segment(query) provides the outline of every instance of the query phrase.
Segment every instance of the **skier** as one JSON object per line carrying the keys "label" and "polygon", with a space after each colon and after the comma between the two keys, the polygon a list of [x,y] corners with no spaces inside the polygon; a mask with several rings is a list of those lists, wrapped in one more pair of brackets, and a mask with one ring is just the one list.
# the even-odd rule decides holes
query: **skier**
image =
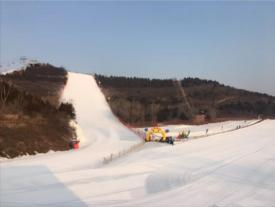
{"label": "skier", "polygon": [[172,137],[167,137],[168,144],[170,144],[174,145],[174,141]]}
{"label": "skier", "polygon": [[188,138],[191,132],[190,128],[188,131],[188,133],[186,138]]}

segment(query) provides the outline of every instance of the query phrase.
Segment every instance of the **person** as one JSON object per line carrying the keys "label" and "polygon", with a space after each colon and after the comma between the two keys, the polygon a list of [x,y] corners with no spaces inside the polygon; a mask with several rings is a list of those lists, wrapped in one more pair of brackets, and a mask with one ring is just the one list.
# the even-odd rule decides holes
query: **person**
{"label": "person", "polygon": [[170,137],[170,144],[174,145],[174,141],[172,137]]}
{"label": "person", "polygon": [[189,128],[186,138],[188,138],[191,132],[191,130]]}
{"label": "person", "polygon": [[171,137],[167,137],[168,141],[168,143],[173,145],[174,143],[173,138]]}
{"label": "person", "polygon": [[206,136],[208,133],[208,127],[206,130]]}

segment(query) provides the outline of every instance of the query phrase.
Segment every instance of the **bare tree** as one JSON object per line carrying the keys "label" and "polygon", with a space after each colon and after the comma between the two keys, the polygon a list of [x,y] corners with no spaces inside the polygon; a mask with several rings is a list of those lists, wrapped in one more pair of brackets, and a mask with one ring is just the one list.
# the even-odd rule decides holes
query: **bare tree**
{"label": "bare tree", "polygon": [[4,83],[6,82],[2,81],[0,83],[0,100],[3,105],[5,105],[7,101],[10,94],[10,90],[11,88],[9,83]]}
{"label": "bare tree", "polygon": [[17,98],[18,105],[22,106],[24,103],[24,98],[22,93],[18,93]]}

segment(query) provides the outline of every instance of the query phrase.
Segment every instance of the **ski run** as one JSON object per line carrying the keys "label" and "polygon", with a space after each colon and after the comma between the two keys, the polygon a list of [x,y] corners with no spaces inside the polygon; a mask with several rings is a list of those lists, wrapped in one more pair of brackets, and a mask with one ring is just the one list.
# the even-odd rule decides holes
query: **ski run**
{"label": "ski run", "polygon": [[[230,132],[211,135],[220,132],[233,129],[237,126],[245,126],[253,123],[257,120],[247,121],[231,121],[198,126],[161,126],[170,130],[171,135],[176,135],[179,129],[187,129],[192,130],[190,136],[202,136],[209,130],[209,136],[199,139],[191,139],[185,142],[177,142],[173,145],[152,142],[144,144],[142,139],[135,133],[123,125],[119,121],[112,113],[93,76],[75,73],[69,73],[68,80],[62,99],[74,103],[77,119],[75,124],[80,142],[80,149],[63,152],[52,152],[30,156],[25,156],[14,159],[1,159],[1,181],[0,206],[7,207],[19,206],[30,207],[46,206],[67,207],[106,206],[118,207],[144,206],[161,207],[174,206],[199,207],[203,206],[210,207],[233,206],[239,207],[266,206],[275,207],[275,120],[266,120],[251,126]],[[111,157],[117,157],[106,164],[104,160]],[[139,132],[144,129],[134,129]]]}

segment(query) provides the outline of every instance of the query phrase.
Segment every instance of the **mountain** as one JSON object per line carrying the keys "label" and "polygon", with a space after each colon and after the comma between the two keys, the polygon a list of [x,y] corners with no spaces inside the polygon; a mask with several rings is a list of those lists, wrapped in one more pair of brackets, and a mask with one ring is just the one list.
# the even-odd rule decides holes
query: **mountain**
{"label": "mountain", "polygon": [[[192,124],[222,121],[232,119],[251,119],[256,118],[260,115],[264,118],[275,118],[275,98],[269,95],[246,91],[223,85],[215,81],[203,80],[196,78],[186,78],[182,80],[164,79],[166,80],[154,79],[105,76],[94,74],[95,81],[103,93],[113,113],[125,124],[129,124],[133,126],[149,126],[156,123],[169,124],[187,123]],[[71,124],[76,118],[73,104],[61,102],[65,87],[75,92],[74,96],[80,93],[77,86],[82,84],[76,83],[72,86],[67,86],[68,73],[64,68],[42,63],[27,64],[23,69],[0,75],[0,156],[11,158],[23,155],[52,151],[69,150],[70,141],[76,138],[76,130]],[[89,88],[88,81],[84,77],[86,88]],[[86,115],[85,111],[90,109],[78,108]],[[84,125],[90,126],[87,120]],[[86,90],[85,93],[93,93]]]}
{"label": "mountain", "polygon": [[[200,125],[177,125],[161,126],[168,132],[167,136],[176,136],[183,130],[191,130],[190,138],[177,141],[172,145],[154,142],[146,143],[142,141],[144,128],[128,128],[122,125],[111,111],[98,85],[92,75],[67,72],[66,77],[66,86],[60,81],[60,89],[64,88],[61,98],[72,102],[74,106],[77,124],[77,134],[81,141],[79,149],[54,153],[50,153],[13,159],[0,159],[1,169],[1,206],[76,206],[80,207],[95,206],[158,206],[254,206],[272,206],[275,202],[274,192],[275,192],[274,161],[275,153],[274,149],[275,141],[274,120],[246,120],[230,121]],[[26,103],[30,99],[30,112],[24,112],[24,104],[14,107],[12,103],[17,101],[9,97],[5,103],[4,109],[12,109],[19,114],[17,107],[22,107],[23,115],[30,118],[34,122],[25,129],[22,121],[16,126],[27,130],[32,134],[40,124],[38,119],[34,119],[36,115],[44,120],[50,115],[50,122],[55,117],[61,121],[61,112],[69,117],[70,113],[64,112],[56,105],[43,100],[37,96],[28,93],[24,99]],[[47,127],[40,127],[40,133],[33,138],[28,137],[31,142],[21,142],[14,137],[10,139],[7,135],[4,141],[13,140],[14,147],[19,150],[33,143],[38,143],[37,148],[51,143],[50,149],[58,144],[52,140],[52,133],[56,134],[57,128],[63,135],[62,128],[54,122],[50,125],[46,120]],[[183,96],[184,107],[188,109],[195,106],[187,99],[189,96],[184,88],[177,92]],[[23,88],[16,88],[15,83],[11,85],[14,79],[3,80],[5,86],[0,87],[6,91],[7,81],[13,88],[9,91],[23,92]],[[59,72],[64,70],[48,65],[37,66],[50,68]],[[161,88],[163,82],[155,81],[151,83],[157,88]],[[130,80],[128,88],[137,87]],[[16,130],[13,135],[21,136]],[[51,109],[43,113],[44,108]],[[48,129],[47,134],[41,129]],[[43,134],[44,138],[36,138]],[[68,118],[63,124],[72,119]],[[17,129],[14,125],[12,132]],[[59,135],[54,138],[60,140]],[[178,81],[172,83],[176,86]],[[34,102],[40,107],[35,107]],[[33,81],[39,81],[36,77]],[[8,125],[4,130],[8,131]]]}
{"label": "mountain", "polygon": [[221,84],[216,81],[197,79],[199,78],[186,78],[181,80],[165,79],[153,79],[130,77],[122,77],[106,76],[94,74],[98,84],[101,88],[113,112],[122,122],[136,126],[140,126],[151,125],[157,122],[168,123],[200,123],[211,122],[234,119],[247,119],[256,118],[260,116],[267,118],[275,118],[275,97],[264,94],[243,90]]}

